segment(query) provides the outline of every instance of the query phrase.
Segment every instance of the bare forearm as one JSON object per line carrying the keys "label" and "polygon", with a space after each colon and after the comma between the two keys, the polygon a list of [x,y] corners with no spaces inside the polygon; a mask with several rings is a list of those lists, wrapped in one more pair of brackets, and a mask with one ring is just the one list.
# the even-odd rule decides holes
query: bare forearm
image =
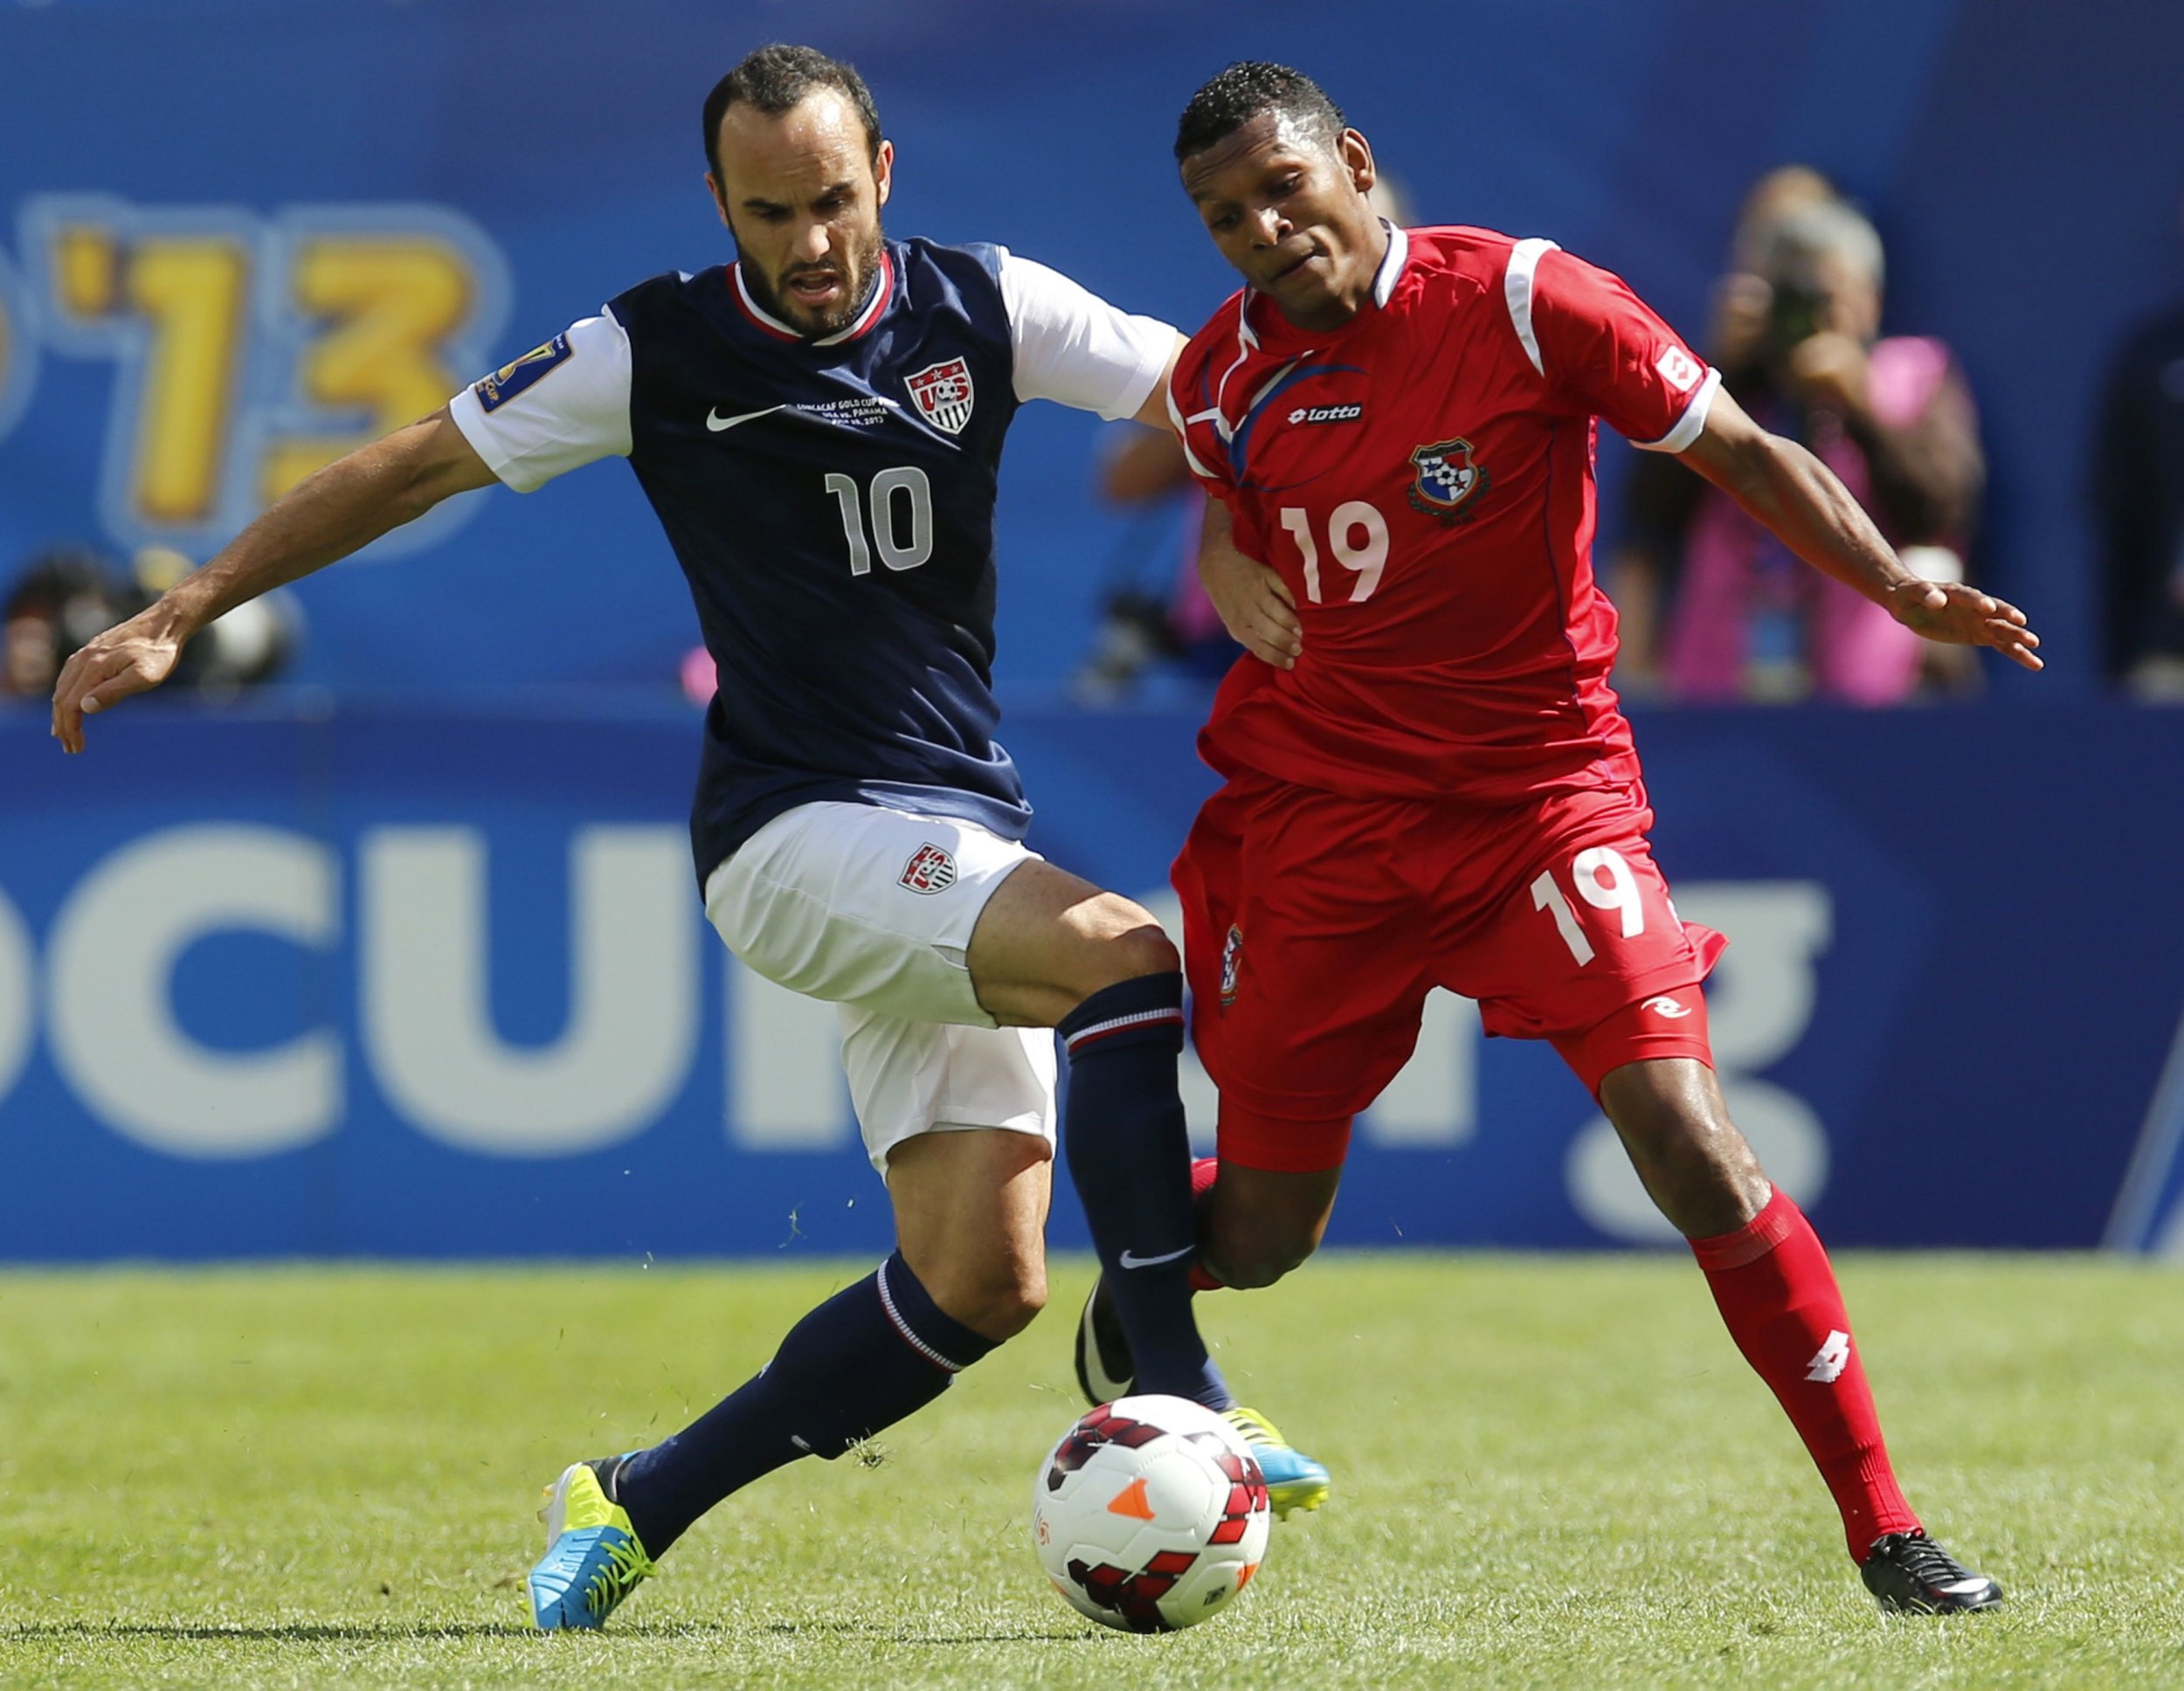
{"label": "bare forearm", "polygon": [[84,718],[162,683],[172,672],[184,643],[205,625],[237,605],[344,556],[456,492],[488,484],[493,474],[443,410],[319,471],[286,495],[206,564],[147,610],[93,638],[70,657],[55,685],[52,732],[69,753],[84,749]]}
{"label": "bare forearm", "polygon": [[335,562],[430,509],[445,493],[435,488],[433,476],[418,462],[406,429],[346,457],[309,476],[256,519],[202,568],[176,585],[154,607],[176,638],[185,639],[233,607]]}
{"label": "bare forearm", "polygon": [[1833,473],[1801,445],[1769,435],[1740,453],[1732,474],[1719,483],[1748,514],[1778,536],[1792,552],[1810,565],[1882,604],[1918,579],[1903,565],[1871,520]]}

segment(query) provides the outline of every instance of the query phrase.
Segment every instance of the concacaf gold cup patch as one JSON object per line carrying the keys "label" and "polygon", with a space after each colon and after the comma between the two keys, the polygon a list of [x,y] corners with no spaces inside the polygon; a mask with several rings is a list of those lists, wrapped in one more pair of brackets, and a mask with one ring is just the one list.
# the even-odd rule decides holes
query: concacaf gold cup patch
{"label": "concacaf gold cup patch", "polygon": [[489,412],[522,392],[572,356],[572,349],[565,332],[527,353],[473,384],[473,390],[483,410]]}

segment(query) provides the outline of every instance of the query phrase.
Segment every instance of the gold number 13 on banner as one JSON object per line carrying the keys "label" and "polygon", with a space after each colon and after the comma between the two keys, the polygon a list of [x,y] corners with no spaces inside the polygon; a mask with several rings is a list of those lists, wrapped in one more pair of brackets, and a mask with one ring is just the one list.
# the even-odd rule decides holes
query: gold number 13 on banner
{"label": "gold number 13 on banner", "polygon": [[480,231],[436,207],[314,208],[262,222],[232,211],[142,209],[98,201],[47,202],[41,211],[61,349],[116,357],[121,368],[105,480],[108,522],[124,540],[224,535],[334,457],[437,407],[485,362],[505,303],[500,256]]}

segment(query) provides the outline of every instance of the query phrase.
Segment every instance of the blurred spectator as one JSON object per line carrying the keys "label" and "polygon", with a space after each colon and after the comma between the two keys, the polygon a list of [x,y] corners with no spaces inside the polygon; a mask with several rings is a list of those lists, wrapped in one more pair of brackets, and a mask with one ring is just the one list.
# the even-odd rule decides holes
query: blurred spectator
{"label": "blurred spectator", "polygon": [[[58,548],[33,556],[8,592],[0,617],[4,627],[4,662],[0,664],[0,697],[45,701],[67,658],[93,636],[140,610],[192,568],[190,559],[167,548],[148,548],[137,554],[127,576],[103,556],[83,548]],[[296,617],[290,595],[277,592],[239,607],[210,625],[185,648],[171,684],[223,697],[269,679],[286,663],[293,645]]]}
{"label": "blurred spectator", "polygon": [[[1915,571],[1934,579],[1961,579],[1985,474],[1970,392],[1947,347],[1932,337],[1880,337],[1883,249],[1874,228],[1814,170],[1794,165],[1764,176],[1746,201],[1732,246],[1733,270],[1717,286],[1711,353],[1729,390],[1764,424],[1801,441],[1839,476]],[[1952,647],[1935,664],[1925,644],[1863,596],[1801,566],[1728,498],[1668,458],[1644,457],[1635,468],[1629,492],[1628,533],[1611,569],[1611,587],[1623,617],[1624,664],[1617,680],[1628,692],[1696,701],[1815,696],[1865,705],[1897,704],[1912,695],[1923,676],[1963,685],[1977,675]]]}
{"label": "blurred spectator", "polygon": [[2139,327],[2125,339],[2111,362],[2102,404],[2095,455],[2093,491],[2104,549],[2105,667],[2109,676],[2146,699],[2184,702],[2184,304]]}
{"label": "blurred spectator", "polygon": [[[1217,680],[1241,650],[1229,637],[1199,581],[1196,565],[1206,499],[1186,466],[1179,440],[1172,432],[1126,424],[1114,431],[1099,464],[1098,488],[1105,503],[1144,514],[1144,520],[1125,535],[1106,586],[1091,650],[1070,682],[1073,699],[1087,704],[1109,703],[1132,691],[1149,666],[1165,660],[1185,672]],[[1385,221],[1401,228],[1409,223],[1408,195],[1399,181],[1382,170],[1367,198]]]}

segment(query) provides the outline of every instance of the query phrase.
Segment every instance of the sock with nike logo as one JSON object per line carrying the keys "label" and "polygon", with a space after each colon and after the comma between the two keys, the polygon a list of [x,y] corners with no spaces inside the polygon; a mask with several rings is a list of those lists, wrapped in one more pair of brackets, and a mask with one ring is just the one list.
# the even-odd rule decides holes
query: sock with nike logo
{"label": "sock with nike logo", "polygon": [[1136,1391],[1185,1397],[1220,1410],[1234,1402],[1195,1326],[1190,1272],[1197,1242],[1188,1136],[1176,1077],[1184,1031],[1181,974],[1165,973],[1122,983],[1090,996],[1059,1025],[1069,1064],[1063,1134],[1064,1155],[1090,1225],[1103,1277],[1134,1358]]}
{"label": "sock with nike logo", "polygon": [[1752,1221],[1731,1233],[1690,1241],[1731,1336],[1746,1359],[1777,1396],[1821,1473],[1841,1513],[1851,1556],[1862,1563],[1880,1536],[1919,1530],[1919,1522],[1897,1487],[1841,1293],[1824,1249],[1800,1210],[1779,1190]]}

